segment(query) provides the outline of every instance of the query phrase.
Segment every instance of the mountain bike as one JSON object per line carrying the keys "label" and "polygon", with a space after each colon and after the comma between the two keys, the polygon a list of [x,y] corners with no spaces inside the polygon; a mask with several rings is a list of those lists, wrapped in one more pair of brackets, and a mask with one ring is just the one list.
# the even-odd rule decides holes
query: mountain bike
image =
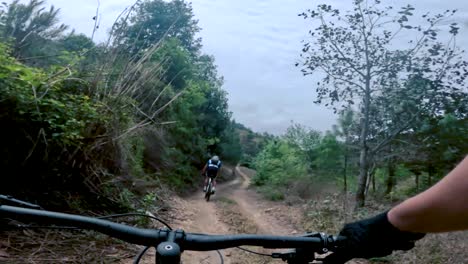
{"label": "mountain bike", "polygon": [[205,198],[207,202],[210,200],[210,196],[213,194],[212,191],[213,184],[212,183],[213,178],[212,177],[208,177],[208,182],[206,186]]}
{"label": "mountain bike", "polygon": [[[106,220],[104,219],[124,215],[139,215],[137,214],[129,214],[113,215],[99,218],[41,210],[37,205],[14,199],[10,197],[0,196],[0,219],[14,219],[18,221],[33,223],[40,226],[28,225],[16,226],[22,228],[32,228],[36,227],[56,229],[63,228],[72,228],[96,231],[129,243],[146,246],[134,259],[134,263],[139,263],[143,256],[149,248],[156,247],[155,264],[181,264],[181,254],[185,251],[210,251],[237,247],[248,252],[280,259],[290,264],[304,264],[316,261],[323,261],[323,259],[316,258],[315,254],[323,254],[329,252],[333,252],[342,246],[345,238],[328,235],[321,233],[311,233],[300,236],[283,236],[246,234],[230,235],[212,235],[196,233],[187,233],[182,230],[174,230],[166,223],[158,217],[143,215],[159,221],[168,227],[161,229],[151,229],[139,228]],[[270,249],[294,249],[287,252],[264,254],[245,249],[240,246],[257,246]],[[338,262],[334,261],[333,264],[343,263],[346,261]],[[221,258],[223,264],[222,254],[218,252]],[[15,205],[6,205],[6,203]]]}

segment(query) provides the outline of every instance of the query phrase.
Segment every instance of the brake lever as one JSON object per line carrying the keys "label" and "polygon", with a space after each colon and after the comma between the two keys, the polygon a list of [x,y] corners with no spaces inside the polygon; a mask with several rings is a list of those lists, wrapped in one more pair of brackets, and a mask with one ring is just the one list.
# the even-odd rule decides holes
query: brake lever
{"label": "brake lever", "polygon": [[296,258],[297,255],[295,250],[291,251],[283,253],[272,253],[271,256],[272,258],[281,259],[284,261],[287,261]]}
{"label": "brake lever", "polygon": [[27,202],[17,199],[9,195],[0,195],[0,205],[4,204],[3,203],[2,200],[5,201],[10,204],[15,205],[19,207],[23,207],[33,209],[40,210],[44,210],[41,206]]}
{"label": "brake lever", "polygon": [[313,262],[315,259],[315,253],[316,252],[305,249],[299,248],[288,252],[282,253],[274,253],[270,256],[273,258],[281,259],[289,264],[307,264]]}
{"label": "brake lever", "polygon": [[329,252],[330,251],[330,247],[334,247],[336,246],[335,243],[337,241],[337,237],[330,235],[328,235],[322,232],[311,232],[313,233],[308,233],[303,236],[307,237],[311,237],[320,238],[323,243],[323,244],[322,248],[318,251],[315,252],[319,254],[324,254]]}
{"label": "brake lever", "polygon": [[293,263],[295,264],[310,263],[314,261],[320,261],[324,260],[320,258],[315,258],[315,253],[320,254],[325,254],[339,246],[335,243],[339,243],[345,238],[341,237],[338,237],[330,235],[327,235],[324,233],[317,232],[307,233],[308,234],[302,235],[305,237],[309,237],[320,238],[323,244],[322,248],[318,250],[312,251],[308,249],[302,248],[298,248],[294,250],[288,252],[282,253],[274,253],[270,256],[273,258],[282,259],[282,260],[292,264]]}

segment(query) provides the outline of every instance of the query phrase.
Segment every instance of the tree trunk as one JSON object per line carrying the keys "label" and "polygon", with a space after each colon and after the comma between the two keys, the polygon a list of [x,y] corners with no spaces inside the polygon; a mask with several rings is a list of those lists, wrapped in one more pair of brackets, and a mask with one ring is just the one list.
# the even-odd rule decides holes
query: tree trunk
{"label": "tree trunk", "polygon": [[395,164],[393,158],[391,158],[388,162],[387,167],[388,171],[388,175],[386,181],[386,189],[385,194],[386,196],[392,192],[393,188],[395,185],[395,175],[396,169]]}
{"label": "tree trunk", "polygon": [[364,114],[361,120],[360,150],[359,169],[358,187],[356,195],[356,207],[363,207],[365,204],[365,195],[368,172],[369,161],[368,160],[368,151],[367,140],[369,124],[370,98],[370,73],[366,79],[366,91],[364,97],[364,101],[363,110]]}
{"label": "tree trunk", "polygon": [[372,174],[372,190],[375,195],[376,189],[375,174],[375,171],[373,171]]}
{"label": "tree trunk", "polygon": [[420,172],[415,172],[415,179],[416,191],[419,191],[419,180]]}
{"label": "tree trunk", "polygon": [[426,184],[428,185],[425,187],[431,187],[432,185],[432,179],[434,175],[435,169],[431,164],[429,166],[428,164],[427,171],[428,175]]}
{"label": "tree trunk", "polygon": [[373,177],[372,173],[369,173],[367,177],[367,181],[366,186],[365,196],[367,197],[369,190],[372,180],[372,175]]}
{"label": "tree trunk", "polygon": [[346,195],[347,191],[347,150],[345,150],[344,159],[344,167],[343,174],[344,188],[344,192]]}
{"label": "tree trunk", "polygon": [[359,170],[358,187],[356,195],[356,207],[363,207],[365,204],[365,192],[367,180],[367,174],[368,176],[367,169],[368,166],[367,161],[367,149],[365,148],[361,150],[360,157],[360,161],[359,166],[360,164]]}
{"label": "tree trunk", "polygon": [[[372,62],[370,56],[369,46],[368,39],[368,35],[364,34],[364,43],[366,66],[366,72],[364,76],[365,82],[363,101],[363,110],[362,108],[363,115],[361,121],[360,150],[360,160],[358,185],[358,189],[356,195],[356,208],[365,206],[365,192],[368,173],[368,151],[367,140],[370,120],[371,92],[371,82],[372,74],[371,76]],[[364,32],[366,30],[363,26]]]}
{"label": "tree trunk", "polygon": [[372,165],[368,170],[368,174],[367,179],[368,177],[367,181],[365,194],[367,198],[367,196],[372,182],[373,183],[374,182],[375,168],[375,163],[372,163]]}

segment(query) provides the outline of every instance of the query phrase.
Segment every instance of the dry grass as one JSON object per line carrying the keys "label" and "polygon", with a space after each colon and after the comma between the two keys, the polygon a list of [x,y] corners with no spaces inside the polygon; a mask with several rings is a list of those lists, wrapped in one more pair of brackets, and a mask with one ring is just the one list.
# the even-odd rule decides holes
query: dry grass
{"label": "dry grass", "polygon": [[120,259],[135,256],[137,253],[137,248],[132,245],[124,244],[121,242],[93,232],[53,231],[49,230],[44,231],[38,230],[34,231],[28,230],[19,231],[5,231],[0,233],[0,262],[13,263],[113,263]]}
{"label": "dry grass", "polygon": [[[10,229],[8,230],[0,230],[0,263],[116,263],[122,260],[130,260],[134,258],[142,248],[139,246],[121,241],[94,231],[77,230],[43,229]],[[162,224],[152,220],[143,224],[141,217],[131,216],[112,220],[111,221],[125,224],[150,228],[161,228]]]}

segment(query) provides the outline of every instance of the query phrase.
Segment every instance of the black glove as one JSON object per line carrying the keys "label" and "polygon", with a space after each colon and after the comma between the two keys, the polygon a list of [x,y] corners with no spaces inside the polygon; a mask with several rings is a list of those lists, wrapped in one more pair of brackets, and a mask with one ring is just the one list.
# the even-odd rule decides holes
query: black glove
{"label": "black glove", "polygon": [[354,258],[368,258],[381,257],[389,255],[395,250],[409,250],[413,248],[416,240],[421,239],[426,234],[401,231],[395,227],[388,221],[387,212],[374,216],[374,217],[359,221],[346,224],[338,235],[346,237],[346,239],[340,248],[336,249],[333,253],[325,258],[324,263],[343,263]]}

